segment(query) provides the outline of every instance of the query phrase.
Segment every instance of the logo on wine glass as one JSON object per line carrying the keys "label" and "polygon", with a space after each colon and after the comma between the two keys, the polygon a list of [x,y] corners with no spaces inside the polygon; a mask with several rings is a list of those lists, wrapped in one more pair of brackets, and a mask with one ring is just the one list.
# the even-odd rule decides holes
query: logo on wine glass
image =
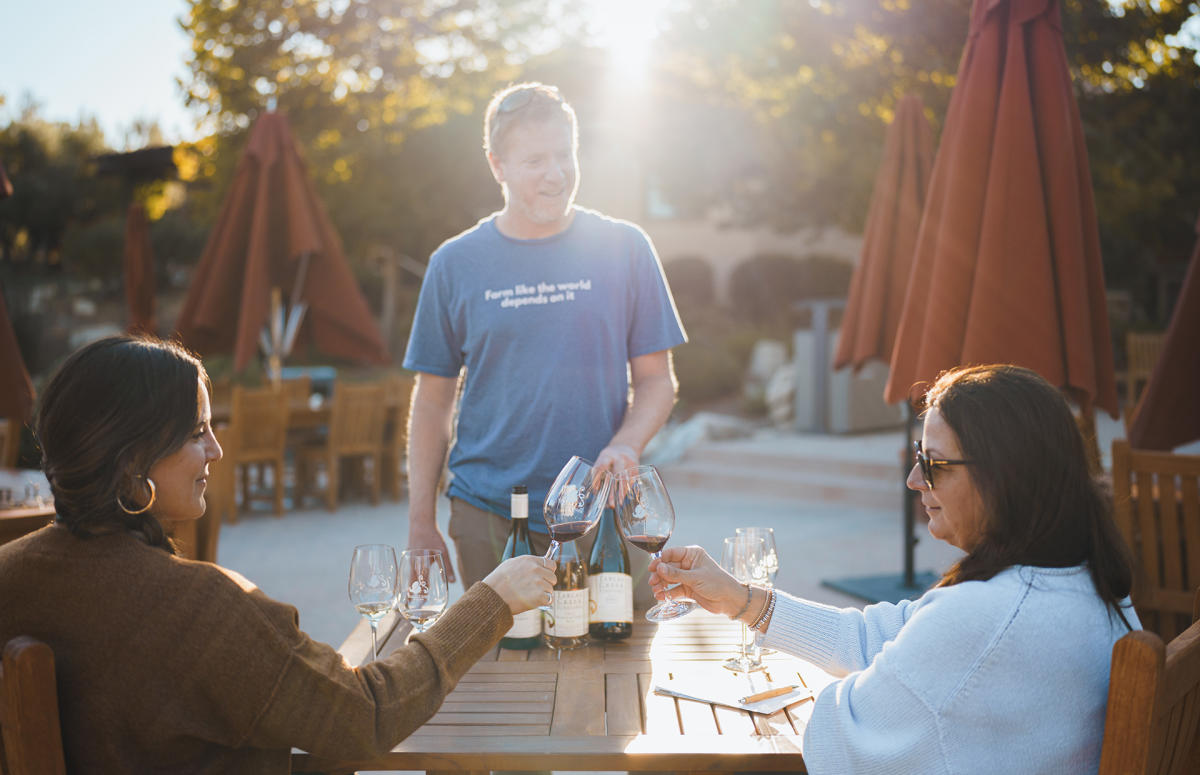
{"label": "logo on wine glass", "polygon": [[427,586],[419,580],[414,580],[409,587],[409,595],[418,596],[426,594],[428,590]]}
{"label": "logo on wine glass", "polygon": [[560,502],[560,514],[565,515],[570,515],[575,513],[578,507],[580,498],[579,487],[574,484],[568,484],[563,487]]}
{"label": "logo on wine glass", "polygon": [[642,503],[638,503],[634,506],[633,513],[634,519],[640,522],[644,521],[653,516],[651,512]]}

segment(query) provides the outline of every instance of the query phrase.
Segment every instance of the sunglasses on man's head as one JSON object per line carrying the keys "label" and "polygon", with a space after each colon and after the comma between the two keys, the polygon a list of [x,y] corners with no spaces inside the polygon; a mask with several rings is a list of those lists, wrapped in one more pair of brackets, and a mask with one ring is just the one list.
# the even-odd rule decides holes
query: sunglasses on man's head
{"label": "sunglasses on man's head", "polygon": [[557,100],[562,101],[557,88],[548,86],[544,87],[519,89],[507,95],[497,106],[497,113],[511,113],[521,109],[530,103],[535,95],[540,91]]}
{"label": "sunglasses on man's head", "polygon": [[938,466],[959,465],[970,464],[974,461],[968,460],[935,459],[927,456],[923,450],[922,441],[917,440],[912,443],[916,461],[919,465],[924,482],[930,490],[934,490],[934,468]]}

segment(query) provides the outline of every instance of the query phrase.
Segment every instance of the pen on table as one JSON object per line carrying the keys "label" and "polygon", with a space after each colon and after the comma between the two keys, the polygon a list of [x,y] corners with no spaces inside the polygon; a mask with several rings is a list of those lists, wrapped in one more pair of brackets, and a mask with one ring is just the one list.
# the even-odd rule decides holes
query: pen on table
{"label": "pen on table", "polygon": [[789,685],[778,687],[743,697],[738,701],[742,704],[748,704],[780,696],[789,693],[798,688],[796,685]]}

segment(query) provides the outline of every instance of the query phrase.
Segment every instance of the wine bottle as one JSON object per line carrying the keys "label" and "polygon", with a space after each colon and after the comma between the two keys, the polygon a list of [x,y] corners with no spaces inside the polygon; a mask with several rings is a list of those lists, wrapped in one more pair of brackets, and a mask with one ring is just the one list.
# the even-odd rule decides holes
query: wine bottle
{"label": "wine bottle", "polygon": [[570,649],[585,645],[588,641],[589,596],[586,564],[581,558],[574,541],[562,543],[556,569],[556,580],[552,594],[551,612],[544,617],[544,641],[548,647],[556,649]]}
{"label": "wine bottle", "polygon": [[632,582],[628,552],[616,528],[614,510],[606,508],[602,514],[597,535],[593,544],[588,566],[589,610],[589,635],[596,639],[612,641],[628,638],[632,632],[633,611],[632,596]]}
{"label": "wine bottle", "polygon": [[[514,557],[533,553],[528,530],[528,495],[526,486],[519,485],[512,487],[511,500],[511,527],[501,558],[502,562]],[[517,650],[526,650],[534,648],[539,644],[542,625],[542,615],[539,609],[535,608],[514,616],[514,624],[500,641],[501,648]]]}

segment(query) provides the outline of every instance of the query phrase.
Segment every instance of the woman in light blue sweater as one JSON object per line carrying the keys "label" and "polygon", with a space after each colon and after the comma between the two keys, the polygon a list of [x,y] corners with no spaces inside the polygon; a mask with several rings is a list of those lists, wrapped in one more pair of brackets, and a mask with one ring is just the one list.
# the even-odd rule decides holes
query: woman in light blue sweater
{"label": "woman in light blue sweater", "polygon": [[927,394],[923,435],[907,485],[920,492],[932,535],[967,552],[933,589],[915,601],[840,609],[736,582],[699,547],[665,548],[661,562],[651,563],[651,584],[660,599],[669,583],[681,583],[670,593],[757,627],[762,644],[800,657],[841,678],[819,694],[804,739],[804,757],[810,773],[1090,773],[1098,770],[1113,643],[1139,623],[1128,598],[1131,582],[1130,558],[1112,519],[1110,498],[1088,472],[1082,440],[1062,394],[1034,372],[1011,366],[977,366],[946,371]]}

